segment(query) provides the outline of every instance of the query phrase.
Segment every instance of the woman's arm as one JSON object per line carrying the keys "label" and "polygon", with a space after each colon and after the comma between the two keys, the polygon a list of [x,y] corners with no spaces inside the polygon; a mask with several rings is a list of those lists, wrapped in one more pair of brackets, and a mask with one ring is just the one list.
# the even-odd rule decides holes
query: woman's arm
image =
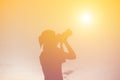
{"label": "woman's arm", "polygon": [[64,41],[64,43],[68,51],[69,52],[65,54],[65,58],[68,59],[76,59],[76,57],[75,53],[67,41]]}

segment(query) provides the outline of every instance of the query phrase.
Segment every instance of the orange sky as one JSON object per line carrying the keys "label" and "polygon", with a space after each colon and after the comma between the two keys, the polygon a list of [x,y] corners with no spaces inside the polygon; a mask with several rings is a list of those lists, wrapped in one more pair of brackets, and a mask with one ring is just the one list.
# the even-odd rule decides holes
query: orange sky
{"label": "orange sky", "polygon": [[[64,32],[67,28],[71,28],[73,32],[73,36],[69,38],[69,42],[75,51],[77,55],[77,59],[74,61],[67,61],[63,66],[63,72],[70,70],[72,70],[75,72],[68,76],[68,80],[118,80],[120,79],[118,75],[120,74],[119,68],[120,64],[120,58],[119,60],[120,54],[120,1],[118,0],[0,0],[0,34],[1,38],[0,43],[0,79],[3,80],[32,80],[34,79],[39,80],[43,80],[43,76],[39,62],[38,58],[40,54],[40,49],[38,41],[38,37],[42,31],[46,29],[50,29],[54,30],[58,33],[59,32],[60,33]],[[87,12],[92,15],[91,19],[93,20],[91,24],[87,25],[86,25],[81,22],[77,21],[78,16],[82,16],[80,15],[85,13],[83,12]]]}

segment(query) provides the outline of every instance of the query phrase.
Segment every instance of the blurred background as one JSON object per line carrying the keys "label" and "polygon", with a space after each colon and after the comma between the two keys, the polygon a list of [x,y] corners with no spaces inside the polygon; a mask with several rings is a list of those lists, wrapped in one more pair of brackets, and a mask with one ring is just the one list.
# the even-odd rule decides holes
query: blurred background
{"label": "blurred background", "polygon": [[41,50],[39,45],[38,38],[42,31],[49,29],[56,31],[56,33],[61,33],[65,31],[66,29],[70,28],[73,32],[73,34],[68,40],[70,44],[76,53],[77,57],[77,59],[72,61],[67,61],[63,65],[63,73],[67,72],[71,74],[67,75],[69,74],[63,74],[65,79],[63,80],[120,80],[120,24],[120,1],[118,0],[0,0],[0,79],[3,80],[44,80],[43,74],[41,68],[40,62],[39,61],[39,57]]}

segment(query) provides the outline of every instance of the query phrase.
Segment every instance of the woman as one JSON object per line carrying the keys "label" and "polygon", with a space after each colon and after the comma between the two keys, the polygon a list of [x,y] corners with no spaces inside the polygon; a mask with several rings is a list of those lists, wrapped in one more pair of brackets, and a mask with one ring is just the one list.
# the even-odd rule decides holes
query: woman
{"label": "woman", "polygon": [[[40,61],[42,68],[45,80],[63,80],[62,71],[62,63],[64,63],[66,59],[75,59],[76,57],[75,53],[74,52],[68,43],[66,39],[68,37],[62,37],[62,35],[60,36],[59,34],[59,36],[55,34],[55,32],[51,30],[47,30],[43,32],[39,38],[40,45],[43,49],[41,50],[43,50],[40,56]],[[63,44],[65,45],[68,51],[69,52],[65,52],[63,48]],[[58,44],[60,44],[59,48],[58,45]]]}

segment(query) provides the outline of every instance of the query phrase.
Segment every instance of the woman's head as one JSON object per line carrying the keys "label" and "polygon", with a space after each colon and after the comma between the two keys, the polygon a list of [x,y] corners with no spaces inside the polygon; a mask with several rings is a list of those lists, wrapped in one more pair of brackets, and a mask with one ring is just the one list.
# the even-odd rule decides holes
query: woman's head
{"label": "woman's head", "polygon": [[39,41],[41,46],[49,47],[53,47],[57,46],[58,42],[57,37],[55,32],[51,30],[45,30],[45,32],[44,30],[39,38]]}

